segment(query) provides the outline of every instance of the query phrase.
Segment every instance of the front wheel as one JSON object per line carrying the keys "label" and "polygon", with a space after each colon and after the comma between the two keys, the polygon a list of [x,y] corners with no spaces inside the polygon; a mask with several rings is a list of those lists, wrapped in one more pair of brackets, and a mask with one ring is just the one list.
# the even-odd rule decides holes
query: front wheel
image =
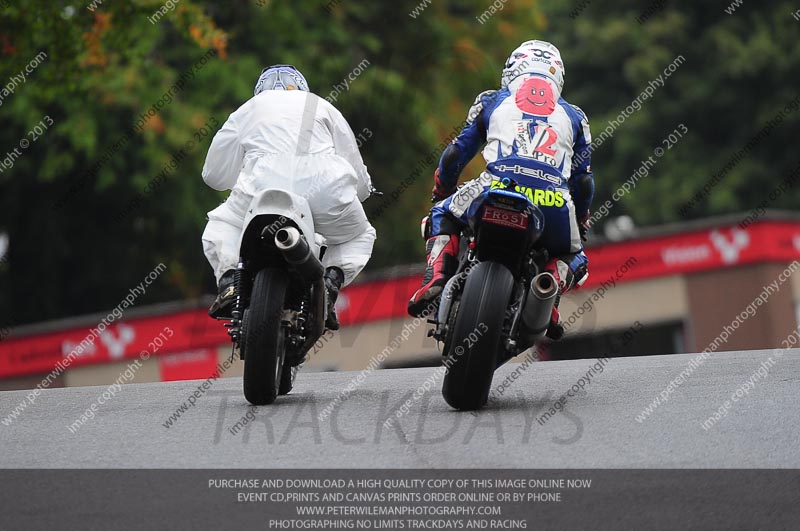
{"label": "front wheel", "polygon": [[245,350],[243,385],[245,398],[253,405],[266,405],[274,402],[279,392],[285,354],[285,345],[286,329],[281,323],[285,296],[288,283],[288,276],[284,270],[268,268],[258,272],[255,279],[247,313],[247,325],[243,331]]}
{"label": "front wheel", "polygon": [[446,364],[449,368],[444,378],[442,393],[447,403],[455,409],[464,410],[476,410],[482,407],[487,401],[496,364],[497,354],[501,346],[502,333],[506,312],[514,289],[514,277],[504,265],[493,262],[481,262],[475,266],[469,274],[458,306]]}

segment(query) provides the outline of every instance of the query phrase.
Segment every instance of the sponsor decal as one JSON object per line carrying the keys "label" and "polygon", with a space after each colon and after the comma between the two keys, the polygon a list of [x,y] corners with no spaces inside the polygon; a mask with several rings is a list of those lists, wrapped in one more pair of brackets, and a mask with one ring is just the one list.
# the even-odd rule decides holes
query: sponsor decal
{"label": "sponsor decal", "polygon": [[750,240],[749,234],[744,230],[736,228],[731,231],[730,239],[720,231],[716,230],[712,231],[710,235],[711,242],[719,252],[724,263],[731,264],[738,262],[741,251],[748,247]]}
{"label": "sponsor decal", "polygon": [[[513,190],[526,196],[531,203],[537,206],[544,206],[560,208],[566,203],[562,192],[558,191],[537,189],[520,185],[515,185]],[[499,180],[493,180],[490,189],[508,189],[508,187]]]}

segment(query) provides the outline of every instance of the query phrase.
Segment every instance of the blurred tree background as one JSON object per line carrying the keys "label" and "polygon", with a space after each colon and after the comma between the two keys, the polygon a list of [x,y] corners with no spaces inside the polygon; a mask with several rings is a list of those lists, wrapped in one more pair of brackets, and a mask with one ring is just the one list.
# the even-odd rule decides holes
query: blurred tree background
{"label": "blurred tree background", "polygon": [[[724,12],[729,2],[666,3],[640,23],[641,15],[659,2],[559,0],[494,2],[501,9],[481,23],[477,19],[493,5],[489,0],[376,2],[364,0],[243,0],[221,1],[179,0],[161,20],[152,21],[163,0],[0,1],[0,88],[11,86],[1,105],[0,159],[5,159],[46,115],[54,124],[3,167],[0,177],[0,233],[8,236],[7,254],[0,266],[0,323],[24,323],[105,310],[113,307],[161,261],[169,269],[137,304],[190,298],[214,291],[213,278],[199,242],[207,213],[226,197],[204,186],[199,173],[212,135],[204,137],[169,173],[166,182],[131,210],[132,201],[211,117],[221,122],[250,96],[261,67],[276,63],[294,63],[307,75],[313,91],[325,98],[365,58],[370,64],[335,101],[355,132],[371,131],[361,150],[377,187],[388,194],[365,205],[380,235],[368,270],[423,260],[418,221],[429,208],[429,190],[441,143],[462,120],[477,93],[498,86],[501,67],[515,45],[532,38],[552,40],[562,50],[567,72],[564,96],[587,111],[596,136],[680,54],[686,61],[594,154],[593,167],[597,180],[596,204],[606,200],[681,122],[690,130],[611,212],[631,215],[638,226],[680,220],[679,208],[799,92],[800,30],[793,1],[746,2],[731,15]],[[766,198],[771,188],[800,162],[794,146],[800,115],[795,111],[726,176],[707,199],[688,212],[691,217],[748,210]],[[183,76],[185,87],[138,130],[133,126]],[[11,81],[42,51],[48,55],[19,85]],[[792,208],[799,196],[794,190],[771,206]],[[398,187],[420,166],[424,169],[406,190]],[[480,172],[480,161],[474,161],[463,174],[466,179]]]}

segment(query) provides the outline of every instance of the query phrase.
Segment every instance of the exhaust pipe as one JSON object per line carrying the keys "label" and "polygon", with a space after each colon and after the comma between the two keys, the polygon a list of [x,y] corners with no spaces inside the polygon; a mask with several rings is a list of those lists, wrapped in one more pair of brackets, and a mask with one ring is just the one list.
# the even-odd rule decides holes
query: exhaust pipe
{"label": "exhaust pipe", "polygon": [[555,277],[550,272],[543,272],[538,275],[532,280],[530,289],[525,304],[522,315],[523,323],[527,332],[536,340],[540,338],[546,331],[550,322],[552,310],[559,290]]}
{"label": "exhaust pipe", "polygon": [[327,308],[327,292],[323,278],[324,272],[324,267],[318,258],[313,254],[307,241],[302,236],[298,229],[292,226],[281,228],[275,235],[275,244],[288,263],[292,265],[305,281],[309,282],[312,286],[312,292],[308,333],[304,343],[301,348],[304,357],[324,332]]}
{"label": "exhaust pipe", "polygon": [[276,247],[281,252],[288,263],[294,266],[297,271],[306,281],[311,282],[322,279],[324,272],[324,267],[320,261],[312,252],[311,248],[306,240],[302,236],[297,228],[293,227],[285,227],[278,230],[274,239]]}

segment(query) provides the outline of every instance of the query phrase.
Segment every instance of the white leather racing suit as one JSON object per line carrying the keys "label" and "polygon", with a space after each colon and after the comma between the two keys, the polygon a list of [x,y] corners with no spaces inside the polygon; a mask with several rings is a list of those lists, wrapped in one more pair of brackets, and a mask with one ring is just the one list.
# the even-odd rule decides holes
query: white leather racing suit
{"label": "white leather racing suit", "polygon": [[223,204],[208,213],[208,223],[202,237],[205,254],[218,281],[224,272],[235,268],[239,258],[238,244],[246,211],[254,195],[265,188],[277,188],[291,191],[305,198],[311,209],[316,232],[326,238],[328,247],[323,260],[325,267],[337,266],[344,272],[345,285],[351,282],[365,266],[371,255],[376,232],[368,221],[361,204],[371,193],[371,179],[360,155],[353,132],[340,112],[328,102],[311,93],[298,90],[265,90],[248,101],[232,114],[214,137],[208,152],[202,174],[204,182],[216,190],[233,190]]}

